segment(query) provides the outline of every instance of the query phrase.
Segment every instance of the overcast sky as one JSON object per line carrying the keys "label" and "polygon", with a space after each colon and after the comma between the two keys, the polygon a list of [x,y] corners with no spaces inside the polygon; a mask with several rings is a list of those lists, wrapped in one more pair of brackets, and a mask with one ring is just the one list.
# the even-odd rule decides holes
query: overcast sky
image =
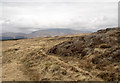
{"label": "overcast sky", "polygon": [[26,33],[37,30],[41,29],[50,28],[68,28],[80,30],[95,30],[110,27],[117,27],[118,25],[118,0],[2,0],[0,4],[0,9],[2,13],[2,15],[0,15],[0,25],[2,25],[2,29],[0,29],[1,32],[1,30],[4,32],[26,32]]}

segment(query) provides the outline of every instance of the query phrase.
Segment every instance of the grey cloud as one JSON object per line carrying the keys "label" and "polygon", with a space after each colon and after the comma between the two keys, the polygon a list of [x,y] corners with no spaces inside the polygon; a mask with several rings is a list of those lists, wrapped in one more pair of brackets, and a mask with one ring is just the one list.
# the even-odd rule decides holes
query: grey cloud
{"label": "grey cloud", "polygon": [[[59,2],[52,0],[50,1],[52,2],[42,2],[36,3],[34,0],[33,3],[28,1],[29,2],[20,1],[22,2],[10,2],[4,1],[3,15],[4,19],[0,19],[0,21],[3,25],[3,32],[11,31],[16,32],[28,32],[40,29],[47,28],[67,28],[80,29],[78,30],[83,29],[87,30],[87,29],[91,30],[95,30],[99,28],[104,28],[108,27],[117,26],[117,3],[111,2],[107,2],[95,3],[97,2],[92,3],[86,2],[88,3],[75,3],[79,0],[77,0],[73,2],[69,1],[65,2],[63,1]],[[85,0],[87,1],[89,0]]]}
{"label": "grey cloud", "polygon": [[73,0],[75,1],[71,0],[2,0],[2,2],[118,2],[120,0],[83,0],[85,1],[81,0]]}

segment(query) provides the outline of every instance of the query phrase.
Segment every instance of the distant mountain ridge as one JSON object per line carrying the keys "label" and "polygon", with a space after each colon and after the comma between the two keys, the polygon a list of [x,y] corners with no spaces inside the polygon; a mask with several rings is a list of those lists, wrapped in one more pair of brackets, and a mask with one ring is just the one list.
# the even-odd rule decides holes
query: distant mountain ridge
{"label": "distant mountain ridge", "polygon": [[0,40],[4,40],[13,39],[21,39],[30,38],[43,37],[55,36],[68,35],[76,34],[85,33],[89,31],[84,32],[86,31],[75,30],[69,29],[54,29],[50,28],[52,29],[47,29],[35,31],[31,33],[27,34],[23,33],[17,33],[11,32],[3,33],[1,37],[0,36]]}
{"label": "distant mountain ridge", "polygon": [[4,40],[13,39],[22,39],[26,38],[26,34],[24,33],[18,33],[10,32],[6,32],[8,33],[3,33],[1,37],[0,36],[0,40]]}

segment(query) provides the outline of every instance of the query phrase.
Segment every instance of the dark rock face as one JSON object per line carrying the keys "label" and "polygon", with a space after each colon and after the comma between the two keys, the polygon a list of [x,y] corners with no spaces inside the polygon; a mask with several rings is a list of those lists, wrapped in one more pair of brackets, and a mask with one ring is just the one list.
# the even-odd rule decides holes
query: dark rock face
{"label": "dark rock face", "polygon": [[[107,28],[109,29],[101,30],[100,30],[87,36],[81,36],[74,40],[73,38],[73,40],[64,42],[57,45],[50,49],[49,49],[47,53],[50,54],[56,54],[62,56],[74,56],[78,58],[79,57],[81,61],[83,57],[85,61],[89,59],[93,65],[96,65],[96,69],[103,70],[105,70],[105,68],[109,67],[109,65],[113,65],[116,64],[116,66],[119,66],[120,62],[120,28]],[[103,78],[102,75],[106,75],[108,74],[104,73],[101,75],[97,75],[99,76],[103,79],[109,81],[118,80],[116,81],[120,80],[120,75],[118,71],[117,70],[118,69],[113,68],[114,71],[112,71],[108,68],[107,70],[109,75],[107,77]],[[110,73],[113,73],[113,75],[114,76],[110,77],[112,74]],[[93,58],[91,59],[89,58],[91,57],[93,56]],[[118,68],[119,70],[120,68],[120,67]],[[86,57],[87,56],[88,56],[90,57]],[[115,67],[114,65],[113,67]],[[117,73],[115,72],[117,71]]]}

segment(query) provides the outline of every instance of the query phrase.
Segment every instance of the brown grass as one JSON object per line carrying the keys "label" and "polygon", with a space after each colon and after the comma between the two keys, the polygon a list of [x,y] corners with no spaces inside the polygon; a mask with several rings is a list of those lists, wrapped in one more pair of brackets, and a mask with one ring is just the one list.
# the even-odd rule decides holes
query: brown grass
{"label": "brown grass", "polygon": [[[95,54],[86,55],[86,50],[82,50],[81,52],[75,50],[79,50],[83,49],[79,47],[74,49],[72,49],[76,51],[75,53],[69,52],[71,50],[61,49],[59,52],[67,55],[75,55],[73,56],[61,56],[58,54],[49,54],[47,53],[49,49],[50,49],[57,45],[62,45],[62,43],[65,43],[67,47],[67,49],[69,49],[69,46],[70,42],[68,41],[72,41],[77,39],[82,35],[91,35],[89,34],[82,34],[80,35],[72,35],[56,37],[41,38],[29,39],[25,39],[8,41],[4,41],[2,42],[3,46],[2,53],[3,53],[2,58],[3,56],[3,81],[9,81],[18,80],[17,75],[20,74],[19,76],[20,80],[18,81],[38,81],[42,80],[57,81],[115,81],[119,80],[118,71],[119,71],[119,67],[117,62],[113,61],[111,64],[109,60],[112,59],[106,55],[111,54],[111,49],[108,44],[104,44],[96,45],[99,47],[94,47],[93,52]],[[74,44],[79,46],[80,42],[78,43],[76,43]],[[84,42],[80,44],[82,46]],[[100,64],[104,62],[106,64]],[[11,76],[14,76],[12,79]],[[112,55],[115,57],[117,56]],[[98,41],[97,44],[99,43]],[[117,46],[116,49],[118,48]],[[18,69],[13,69],[16,68]],[[109,49],[109,53],[108,51]]]}

